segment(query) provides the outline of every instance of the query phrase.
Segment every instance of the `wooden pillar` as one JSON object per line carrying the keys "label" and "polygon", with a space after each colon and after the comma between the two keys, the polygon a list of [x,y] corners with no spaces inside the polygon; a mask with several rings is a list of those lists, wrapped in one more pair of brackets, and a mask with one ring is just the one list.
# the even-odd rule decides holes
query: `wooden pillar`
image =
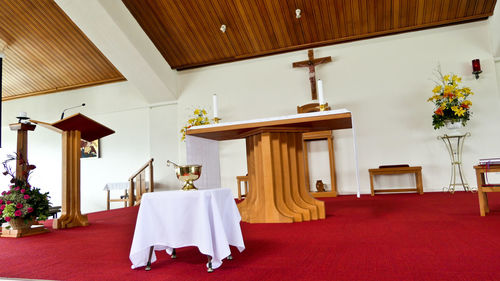
{"label": "wooden pillar", "polygon": [[10,124],[9,126],[12,131],[17,131],[17,147],[16,154],[17,152],[16,167],[16,178],[22,180],[27,181],[27,166],[26,164],[28,160],[27,155],[28,157],[28,131],[34,131],[37,125],[30,124],[16,123],[14,124]]}
{"label": "wooden pillar", "polygon": [[88,225],[88,220],[86,215],[82,215],[80,209],[80,160],[81,152],[80,148],[81,134],[79,130],[71,130],[62,132],[62,145],[63,147],[62,156],[62,212],[61,217],[53,221],[53,228],[56,229],[68,228]]}
{"label": "wooden pillar", "polygon": [[240,212],[243,221],[253,223],[269,223],[298,222],[325,218],[324,202],[316,200],[308,193],[305,185],[303,152],[302,141],[302,132],[288,131],[291,129],[279,129],[260,132],[246,137],[247,143],[247,160],[248,176],[250,188],[245,200],[238,205]]}

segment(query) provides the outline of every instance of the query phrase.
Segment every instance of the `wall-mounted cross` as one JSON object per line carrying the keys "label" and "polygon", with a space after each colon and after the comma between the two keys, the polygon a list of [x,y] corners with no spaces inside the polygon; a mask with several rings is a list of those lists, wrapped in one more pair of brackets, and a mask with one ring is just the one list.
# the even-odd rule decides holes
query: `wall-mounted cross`
{"label": "wall-mounted cross", "polygon": [[332,60],[331,56],[320,58],[314,58],[313,50],[308,50],[308,57],[309,59],[305,61],[294,62],[293,65],[294,68],[301,67],[308,67],[309,69],[309,78],[311,86],[311,91],[312,99],[317,101],[316,81],[315,66],[321,64],[325,63],[332,62]]}

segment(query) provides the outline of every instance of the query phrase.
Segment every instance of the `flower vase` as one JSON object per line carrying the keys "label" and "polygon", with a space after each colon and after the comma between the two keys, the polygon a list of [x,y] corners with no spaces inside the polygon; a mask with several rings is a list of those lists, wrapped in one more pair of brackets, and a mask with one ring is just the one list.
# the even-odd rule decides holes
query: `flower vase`
{"label": "flower vase", "polygon": [[464,135],[463,134],[462,129],[464,128],[463,123],[459,121],[445,120],[445,126],[447,130],[447,135],[452,136]]}
{"label": "flower vase", "polygon": [[13,218],[15,219],[11,219],[9,222],[10,225],[13,230],[23,230],[30,229],[33,222],[32,220],[25,221],[25,219],[21,218]]}

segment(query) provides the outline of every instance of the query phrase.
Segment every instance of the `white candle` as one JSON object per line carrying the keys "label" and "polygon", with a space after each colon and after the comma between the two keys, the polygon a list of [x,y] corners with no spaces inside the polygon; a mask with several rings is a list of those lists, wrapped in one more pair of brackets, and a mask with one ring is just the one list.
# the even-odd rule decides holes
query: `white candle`
{"label": "white candle", "polygon": [[25,112],[20,112],[18,117],[21,117],[26,118],[27,117],[27,113]]}
{"label": "white candle", "polygon": [[319,104],[321,105],[325,104],[323,90],[323,84],[321,79],[320,78],[317,82],[317,86],[318,94]]}
{"label": "white candle", "polygon": [[218,118],[218,113],[217,98],[216,94],[214,94],[213,97],[213,116],[214,118]]}

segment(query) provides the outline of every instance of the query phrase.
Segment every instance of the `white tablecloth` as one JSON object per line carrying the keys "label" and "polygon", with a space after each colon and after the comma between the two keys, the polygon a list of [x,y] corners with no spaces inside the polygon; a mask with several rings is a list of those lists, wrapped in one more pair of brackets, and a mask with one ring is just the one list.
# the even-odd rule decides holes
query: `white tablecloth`
{"label": "white tablecloth", "polygon": [[[240,226],[241,218],[230,189],[221,188],[193,191],[170,191],[147,193],[143,195],[137,219],[133,240],[129,257],[132,263],[132,269],[147,265],[150,246],[154,245],[154,250],[166,250],[171,255],[172,249],[188,246],[197,246],[200,252],[212,257],[212,268],[217,268],[222,264],[222,260],[231,254],[229,245],[236,246],[241,253],[245,248]],[[154,253],[150,262],[157,261]]]}

